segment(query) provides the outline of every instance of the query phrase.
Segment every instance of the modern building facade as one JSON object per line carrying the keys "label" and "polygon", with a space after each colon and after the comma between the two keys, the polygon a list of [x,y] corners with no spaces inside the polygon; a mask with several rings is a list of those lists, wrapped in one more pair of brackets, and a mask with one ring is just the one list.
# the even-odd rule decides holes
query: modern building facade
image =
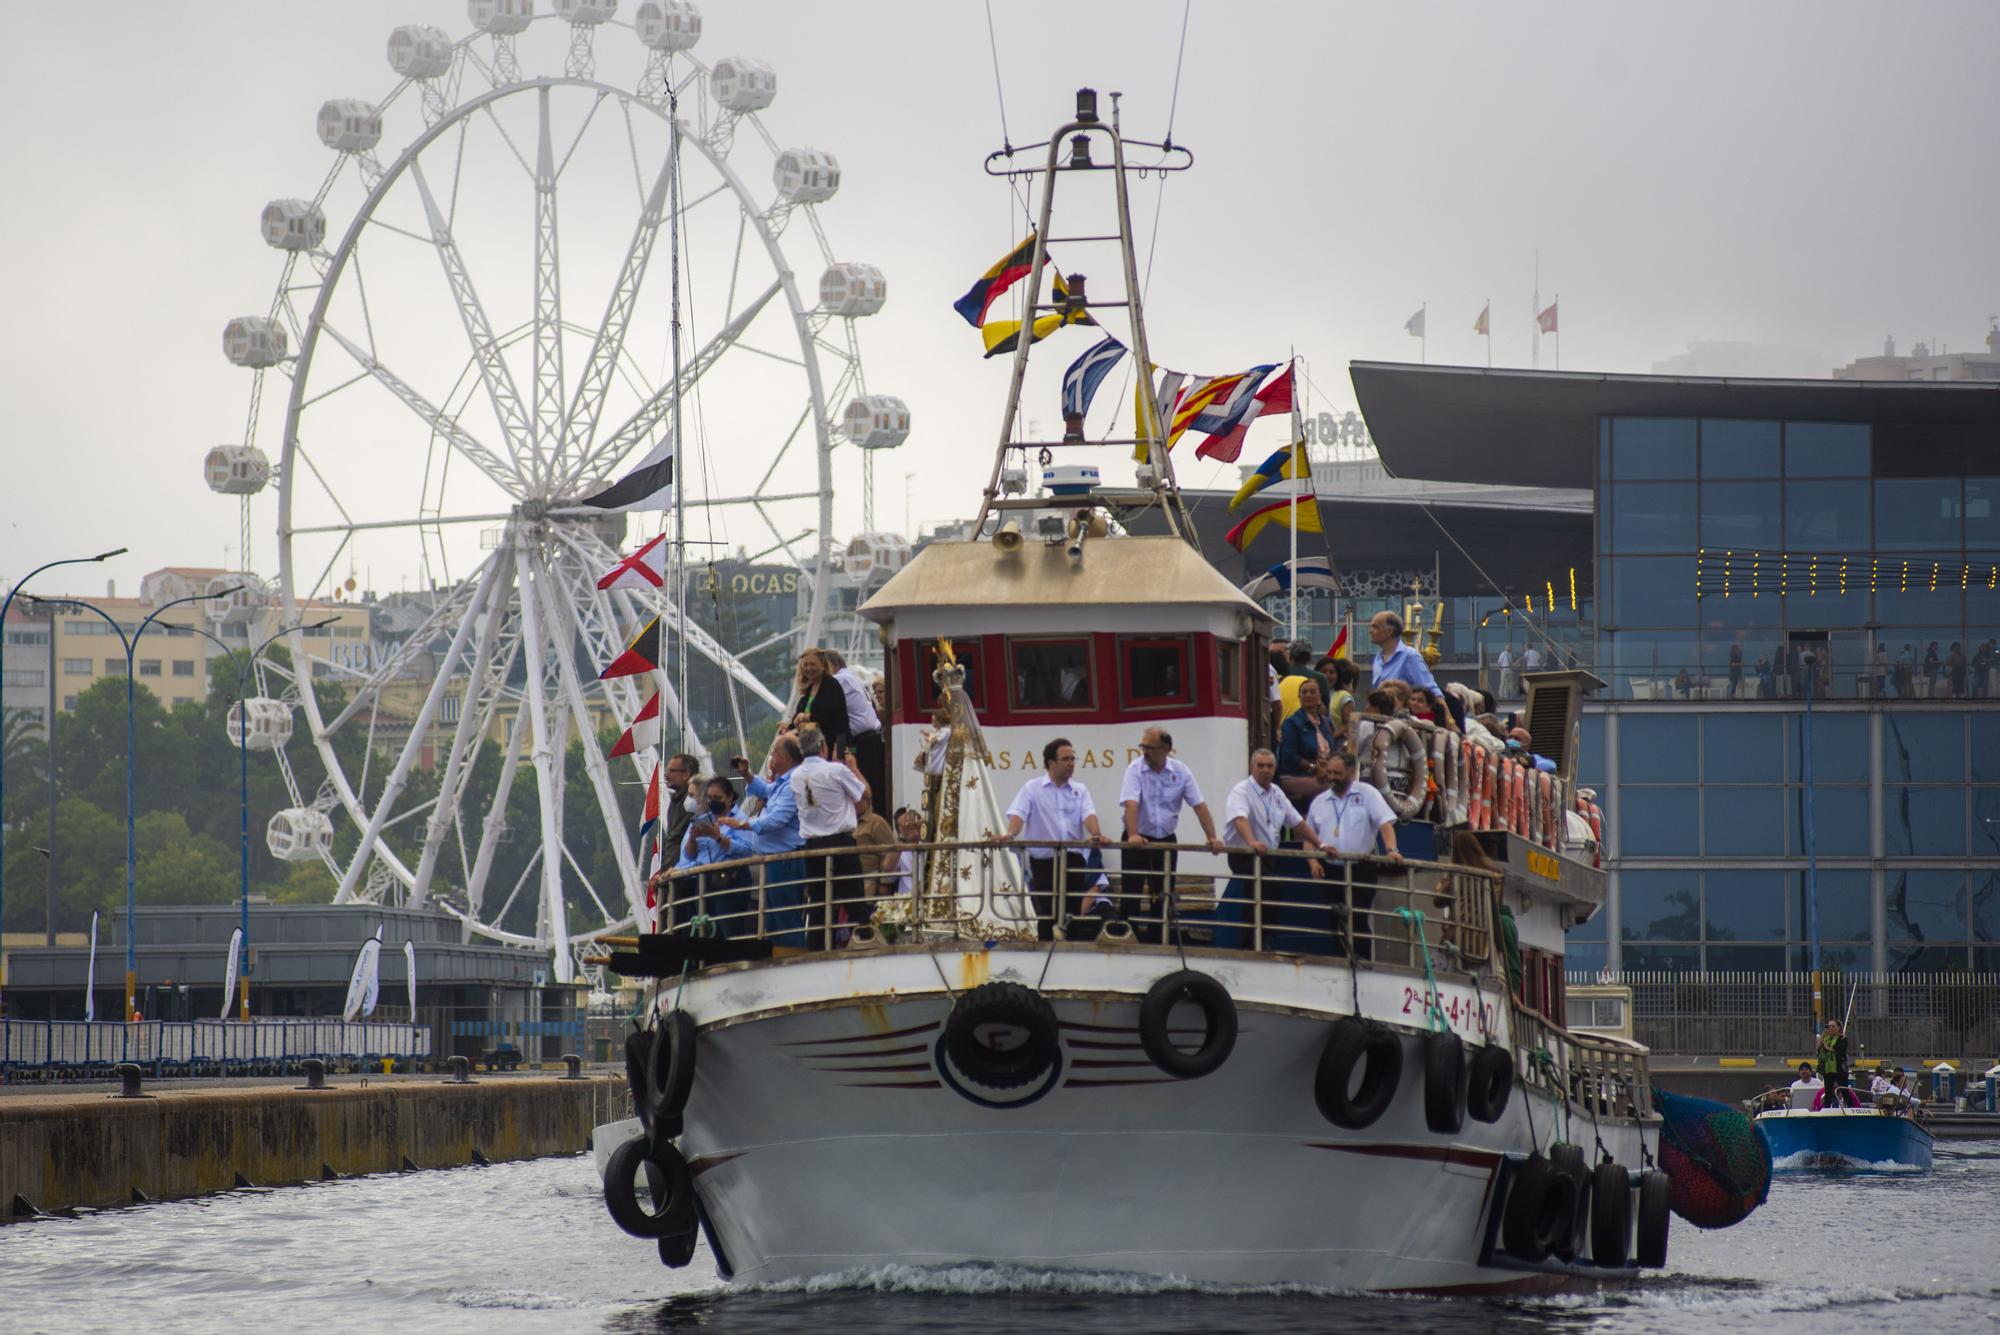
{"label": "modern building facade", "polygon": [[1356,363],[1352,379],[1385,463],[1397,476],[1516,486],[1589,485],[1594,498],[1592,565],[1598,599],[1582,657],[1610,686],[1586,713],[1581,778],[1601,792],[1613,854],[1607,910],[1572,934],[1572,962],[1635,969],[1762,970],[1809,967],[1816,936],[1823,965],[1888,970],[2000,969],[2000,383],[1702,380]]}

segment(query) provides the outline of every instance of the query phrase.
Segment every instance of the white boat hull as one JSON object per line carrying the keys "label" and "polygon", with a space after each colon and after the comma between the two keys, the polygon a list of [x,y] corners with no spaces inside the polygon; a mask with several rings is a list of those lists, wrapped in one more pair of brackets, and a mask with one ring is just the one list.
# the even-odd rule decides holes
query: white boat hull
{"label": "white boat hull", "polygon": [[[1491,1255],[1507,1159],[1557,1138],[1551,1102],[1518,1089],[1497,1125],[1468,1120],[1458,1136],[1433,1135],[1424,1124],[1421,1064],[1413,1030],[1397,1097],[1378,1122],[1358,1133],[1332,1125],[1316,1110],[1312,1079],[1331,1020],[1350,1012],[1348,971],[1337,962],[1215,957],[1187,961],[1224,981],[1239,1004],[1239,1039],[1223,1068],[1204,1079],[1176,1080],[1152,1065],[1137,1038],[1137,1000],[1151,980],[1181,966],[1171,951],[1005,948],[795,961],[690,980],[682,1002],[703,1027],[682,1140],[718,1259],[738,1281],[773,1282],[894,1265],[993,1264],[1095,1272],[1126,1272],[1229,1285],[1301,1284],[1377,1291],[1472,1292],[1568,1286],[1590,1272],[1552,1262],[1532,1270]],[[1047,967],[1043,988],[1062,1026],[1061,1057],[1047,1078],[1015,1092],[980,1089],[956,1075],[940,1040],[951,1003],[940,976],[959,987],[1010,976],[1033,985]],[[1421,1028],[1421,1013],[1401,1014],[1409,976],[1365,969],[1363,1011]],[[1637,1169],[1643,1127],[1605,1120],[1599,1130],[1608,1152]],[[1472,989],[1443,990],[1476,1043],[1480,1015]],[[1089,991],[1056,986],[1072,968],[1097,980]],[[1292,1005],[1259,993],[1290,992]]]}

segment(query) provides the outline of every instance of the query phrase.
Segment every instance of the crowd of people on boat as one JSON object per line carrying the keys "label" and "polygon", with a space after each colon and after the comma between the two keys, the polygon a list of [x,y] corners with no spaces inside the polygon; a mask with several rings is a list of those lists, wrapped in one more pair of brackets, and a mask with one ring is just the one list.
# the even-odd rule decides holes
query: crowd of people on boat
{"label": "crowd of people on boat", "polygon": [[[1373,906],[1380,867],[1402,861],[1392,804],[1361,771],[1373,741],[1400,721],[1424,722],[1525,757],[1526,734],[1494,714],[1490,697],[1466,699],[1441,691],[1419,654],[1402,643],[1400,620],[1384,612],[1370,629],[1379,649],[1367,714],[1354,710],[1355,666],[1343,658],[1317,664],[1304,642],[1274,649],[1269,693],[1279,747],[1258,749],[1216,813],[1165,727],[1145,728],[1123,777],[1113,825],[1102,824],[1089,789],[1076,778],[1077,750],[1068,737],[1053,737],[1041,748],[1042,769],[1010,795],[996,841],[1019,842],[1039,934],[1091,935],[1122,919],[1141,940],[1162,940],[1178,863],[1182,813],[1190,814],[1210,852],[1227,855],[1231,877],[1203,922],[1209,940],[1228,949],[1245,945],[1257,879],[1286,887],[1265,897],[1287,903],[1264,919],[1270,949],[1369,954],[1369,935],[1344,921],[1348,903],[1359,918]],[[761,773],[736,756],[732,774],[700,778],[694,756],[672,755],[664,766],[663,847],[671,852],[648,888],[672,928],[704,916],[727,936],[762,935],[781,945],[806,946],[825,928],[841,939],[868,916],[867,901],[915,893],[922,878],[922,845],[936,834],[916,807],[880,813],[874,797],[885,790],[881,684],[865,682],[835,651],[814,648],[799,657],[796,696]],[[947,715],[914,762],[933,777],[942,772]],[[764,890],[760,923],[751,869],[723,865],[761,856]],[[1456,861],[1491,871],[1475,838],[1453,849]],[[823,862],[829,863],[839,905],[825,922]],[[1314,888],[1337,856],[1342,895]],[[1105,845],[1116,843],[1118,864],[1107,868]]]}
{"label": "crowd of people on boat", "polygon": [[1758,1101],[1762,1110],[1820,1111],[1829,1109],[1873,1107],[1895,1113],[1920,1116],[1924,1102],[1918,1074],[1908,1068],[1899,1069],[1888,1059],[1879,1060],[1863,1084],[1850,1064],[1848,1039],[1842,1021],[1828,1018],[1817,1041],[1814,1059],[1798,1063],[1798,1078],[1788,1086],[1766,1092]]}

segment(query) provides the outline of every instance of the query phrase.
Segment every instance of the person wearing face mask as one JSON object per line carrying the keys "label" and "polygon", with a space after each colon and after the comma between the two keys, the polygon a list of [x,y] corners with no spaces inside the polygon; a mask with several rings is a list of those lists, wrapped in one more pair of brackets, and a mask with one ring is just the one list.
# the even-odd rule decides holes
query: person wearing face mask
{"label": "person wearing face mask", "polygon": [[696,781],[700,767],[698,760],[692,755],[677,753],[668,757],[663,769],[666,790],[662,806],[662,813],[667,825],[663,838],[663,848],[680,848],[691,819],[701,806]]}
{"label": "person wearing face mask", "polygon": [[[700,786],[702,809],[689,820],[673,870],[684,872],[748,856],[747,842],[730,828],[717,823],[724,817],[741,817],[732,786],[727,779],[716,775]],[[676,926],[688,923],[698,911],[714,920],[723,936],[745,936],[754,934],[754,923],[746,915],[749,904],[741,888],[744,879],[741,869],[728,869],[673,881],[673,920]]]}
{"label": "person wearing face mask", "polygon": [[[1356,960],[1373,959],[1371,935],[1382,930],[1372,916],[1377,865],[1373,860],[1379,839],[1383,853],[1394,862],[1403,861],[1396,842],[1395,815],[1377,788],[1356,778],[1352,759],[1344,753],[1336,753],[1326,762],[1325,771],[1329,785],[1308,808],[1306,821],[1326,850],[1352,860],[1345,869],[1352,874],[1351,929]],[[1334,917],[1337,931],[1345,914],[1336,901]]]}

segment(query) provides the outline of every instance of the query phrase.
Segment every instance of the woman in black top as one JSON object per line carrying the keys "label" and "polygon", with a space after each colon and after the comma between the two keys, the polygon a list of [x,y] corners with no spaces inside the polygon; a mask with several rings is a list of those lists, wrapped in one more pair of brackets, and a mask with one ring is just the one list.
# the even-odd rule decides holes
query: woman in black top
{"label": "woman in black top", "polygon": [[796,698],[790,712],[793,727],[809,722],[817,726],[825,737],[834,756],[843,754],[849,742],[850,726],[844,691],[840,683],[835,680],[822,652],[815,647],[806,649],[799,657],[796,684]]}

